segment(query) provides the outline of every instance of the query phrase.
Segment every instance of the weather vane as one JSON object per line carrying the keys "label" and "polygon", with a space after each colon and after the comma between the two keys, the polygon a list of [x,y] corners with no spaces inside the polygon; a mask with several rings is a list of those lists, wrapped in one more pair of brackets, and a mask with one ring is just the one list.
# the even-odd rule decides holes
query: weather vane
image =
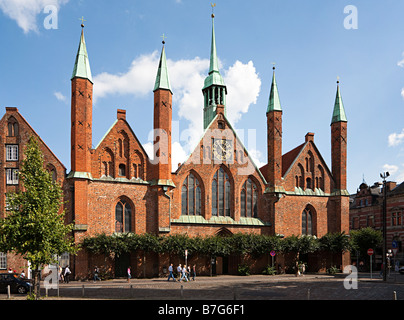
{"label": "weather vane", "polygon": [[165,39],[167,38],[163,32],[163,35],[160,37],[163,39],[162,43],[165,44]]}
{"label": "weather vane", "polygon": [[274,71],[275,69],[275,64],[277,63],[273,62],[272,61],[273,69]]}
{"label": "weather vane", "polygon": [[216,3],[211,3],[212,11],[212,18],[214,18],[215,17],[214,12],[214,8],[216,5]]}
{"label": "weather vane", "polygon": [[81,25],[82,28],[84,28],[84,21],[88,21],[86,20],[85,20],[83,16],[80,18],[78,19],[81,20],[82,24]]}

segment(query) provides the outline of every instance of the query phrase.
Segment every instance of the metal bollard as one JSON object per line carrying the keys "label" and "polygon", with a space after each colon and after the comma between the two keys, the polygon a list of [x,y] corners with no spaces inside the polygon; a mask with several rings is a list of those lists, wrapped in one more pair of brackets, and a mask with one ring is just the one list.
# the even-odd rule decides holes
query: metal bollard
{"label": "metal bollard", "polygon": [[133,298],[133,287],[134,286],[130,285],[130,297]]}
{"label": "metal bollard", "polygon": [[307,300],[310,300],[310,289],[308,289],[307,296]]}
{"label": "metal bollard", "polygon": [[85,287],[86,286],[82,285],[82,295],[83,299],[85,295]]}
{"label": "metal bollard", "polygon": [[185,298],[184,297],[183,292],[183,285],[181,285],[181,299]]}
{"label": "metal bollard", "polygon": [[11,289],[9,284],[7,287],[7,295],[8,299],[11,299]]}
{"label": "metal bollard", "polygon": [[397,300],[397,295],[396,291],[393,291],[393,300]]}

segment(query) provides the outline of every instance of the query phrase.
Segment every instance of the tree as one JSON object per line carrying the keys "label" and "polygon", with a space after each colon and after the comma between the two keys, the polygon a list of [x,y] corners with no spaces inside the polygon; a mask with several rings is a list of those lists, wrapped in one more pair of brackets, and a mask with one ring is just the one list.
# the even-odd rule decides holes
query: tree
{"label": "tree", "polygon": [[350,240],[351,252],[354,253],[355,251],[359,253],[359,256],[364,260],[367,255],[367,251],[370,247],[375,250],[381,246],[383,241],[383,236],[381,230],[375,230],[370,227],[366,227],[368,228],[364,228],[357,230],[350,230]]}
{"label": "tree", "polygon": [[57,257],[66,252],[74,254],[78,251],[70,234],[73,226],[65,224],[64,218],[65,214],[61,209],[63,194],[61,187],[57,182],[53,182],[50,174],[44,169],[42,152],[36,139],[31,137],[26,147],[24,159],[19,174],[22,185],[22,190],[7,195],[9,212],[5,218],[0,220],[0,252],[12,252],[21,256],[31,263],[33,274],[34,296],[39,299],[39,273],[42,266],[57,262]]}
{"label": "tree", "polygon": [[320,250],[331,253],[331,268],[334,264],[334,254],[339,253],[343,253],[349,250],[350,248],[349,240],[349,236],[344,233],[346,232],[340,232],[342,233],[336,232],[338,233],[329,233],[325,234],[322,238],[319,239],[320,243]]}
{"label": "tree", "polygon": [[294,255],[295,272],[297,277],[299,271],[299,262],[300,254],[305,254],[314,252],[318,250],[320,246],[318,239],[314,236],[308,235],[297,236],[293,235],[292,236],[285,238],[283,242],[283,246],[282,251],[285,253],[293,253]]}

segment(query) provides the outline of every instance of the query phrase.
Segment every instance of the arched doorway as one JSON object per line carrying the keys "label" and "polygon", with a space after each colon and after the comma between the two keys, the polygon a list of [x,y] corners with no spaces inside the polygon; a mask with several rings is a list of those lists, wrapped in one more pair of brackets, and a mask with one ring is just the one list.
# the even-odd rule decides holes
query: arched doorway
{"label": "arched doorway", "polygon": [[[212,273],[215,275],[224,275],[234,273],[234,269],[237,270],[237,261],[238,261],[237,257],[233,256],[220,256],[216,258],[214,262],[215,262],[212,266]],[[231,231],[224,227],[223,227],[217,231],[216,235],[220,237],[230,237],[234,234]]]}

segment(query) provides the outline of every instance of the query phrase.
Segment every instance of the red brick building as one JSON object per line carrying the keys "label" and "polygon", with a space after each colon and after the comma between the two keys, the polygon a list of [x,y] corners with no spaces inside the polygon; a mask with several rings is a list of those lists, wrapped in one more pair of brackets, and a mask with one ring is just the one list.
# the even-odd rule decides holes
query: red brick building
{"label": "red brick building", "polygon": [[[96,147],[92,149],[92,109],[93,83],[83,30],[71,81],[72,86],[71,115],[71,170],[65,177],[63,165],[54,157],[51,161],[64,188],[68,202],[66,209],[68,223],[74,223],[74,238],[78,244],[85,238],[104,233],[109,235],[122,232],[147,233],[162,235],[172,234],[205,235],[244,233],[294,235],[308,234],[320,237],[329,232],[349,232],[349,195],[346,189],[347,133],[347,121],[338,85],[331,126],[331,138],[332,162],[330,170],[314,143],[314,133],[308,133],[302,140],[302,144],[287,153],[282,154],[282,110],[274,71],[267,111],[268,162],[262,169],[256,166],[227,118],[226,100],[227,88],[219,71],[214,28],[212,23],[212,41],[209,73],[202,89],[204,124],[204,134],[188,158],[174,173],[171,169],[171,125],[173,108],[172,97],[164,45],[162,51],[154,89],[154,155],[147,154],[126,119],[126,110],[118,110],[115,122]],[[154,275],[159,273],[163,265],[167,265],[167,257],[153,255],[147,259],[147,267],[141,257],[133,255],[124,257],[117,261],[108,261],[117,276],[125,266],[131,265],[134,274]],[[82,250],[70,263],[76,277],[84,277],[95,264],[105,264],[104,257],[93,256]],[[238,259],[218,257],[216,273],[234,273],[237,267]],[[3,145],[8,143],[3,134],[11,115],[8,111],[1,125]],[[349,263],[347,256],[340,256],[337,264],[344,265]],[[8,164],[3,153],[3,163]]]}
{"label": "red brick building", "polygon": [[[351,196],[350,211],[350,230],[356,230],[368,227],[383,231],[383,223],[382,219],[383,209],[383,185],[380,183],[375,183],[369,187],[364,181],[358,188],[357,193]],[[404,211],[404,183],[397,185],[396,182],[386,182],[386,226],[387,250],[397,249],[397,253],[394,257],[395,261],[404,261],[404,256],[403,251],[404,229],[403,217]],[[374,248],[376,251],[376,262],[378,266],[382,263],[382,252],[381,248]],[[394,249],[393,242],[397,245]],[[352,253],[352,259],[356,255]]]}

